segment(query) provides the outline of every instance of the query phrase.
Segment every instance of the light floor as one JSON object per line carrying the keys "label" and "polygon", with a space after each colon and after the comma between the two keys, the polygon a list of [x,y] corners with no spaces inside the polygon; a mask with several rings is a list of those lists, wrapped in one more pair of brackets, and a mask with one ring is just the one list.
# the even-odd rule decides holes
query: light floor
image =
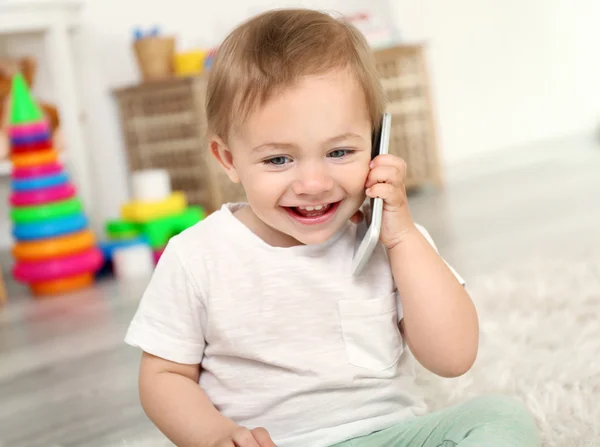
{"label": "light floor", "polygon": [[[10,303],[0,313],[0,447],[67,446],[147,446],[168,445],[145,417],[138,403],[136,378],[139,353],[123,344],[123,336],[144,286],[144,282],[124,284],[105,280],[93,288],[65,299],[42,302],[31,301],[24,288],[9,283]],[[600,225],[600,148],[586,140],[562,140],[549,145],[507,151],[458,166],[448,172],[445,192],[423,191],[411,196],[411,207],[416,220],[428,228],[443,255],[468,281],[491,271],[496,271],[519,257],[558,252],[598,241]],[[5,257],[2,264],[5,271],[10,267]]]}

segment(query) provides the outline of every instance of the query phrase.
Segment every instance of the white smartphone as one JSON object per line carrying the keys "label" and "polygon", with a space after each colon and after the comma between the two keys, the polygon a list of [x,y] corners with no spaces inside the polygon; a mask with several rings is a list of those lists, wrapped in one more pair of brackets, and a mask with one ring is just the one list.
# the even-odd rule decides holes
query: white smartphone
{"label": "white smartphone", "polygon": [[[383,198],[370,199],[370,210],[365,214],[366,226],[358,226],[367,230],[357,234],[357,238],[363,237],[354,254],[352,266],[353,275],[359,275],[367,263],[379,240],[381,228],[383,211]],[[371,158],[372,159],[381,154],[387,154],[389,150],[389,146],[391,126],[391,114],[385,113],[379,130],[374,133]]]}

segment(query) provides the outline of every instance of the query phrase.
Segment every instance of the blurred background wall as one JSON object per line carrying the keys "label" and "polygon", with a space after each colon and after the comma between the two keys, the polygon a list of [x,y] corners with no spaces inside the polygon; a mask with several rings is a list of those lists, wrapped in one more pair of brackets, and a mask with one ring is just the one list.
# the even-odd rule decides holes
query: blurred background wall
{"label": "blurred background wall", "polygon": [[[127,174],[117,112],[111,93],[112,88],[137,83],[139,78],[131,46],[132,27],[158,25],[164,33],[177,34],[179,48],[216,45],[231,28],[244,18],[270,7],[300,5],[349,13],[369,9],[394,23],[404,41],[423,41],[429,44],[429,66],[440,135],[441,154],[445,165],[459,164],[494,151],[570,136],[592,136],[600,122],[600,60],[598,56],[600,4],[597,0],[508,0],[501,2],[489,0],[362,1],[324,0],[289,2],[276,2],[264,0],[224,0],[216,2],[201,2],[194,0],[151,1],[145,0],[88,0],[76,44],[76,56],[89,150],[92,154],[95,193],[94,206],[105,219],[116,216],[120,205],[128,199]],[[44,60],[44,49],[34,36],[2,41],[1,53],[7,55],[32,55],[39,59],[39,70],[35,90],[42,99],[53,100],[52,82]],[[0,249],[10,246],[9,224],[6,214],[7,178],[0,179],[0,201],[3,211],[0,215]]]}

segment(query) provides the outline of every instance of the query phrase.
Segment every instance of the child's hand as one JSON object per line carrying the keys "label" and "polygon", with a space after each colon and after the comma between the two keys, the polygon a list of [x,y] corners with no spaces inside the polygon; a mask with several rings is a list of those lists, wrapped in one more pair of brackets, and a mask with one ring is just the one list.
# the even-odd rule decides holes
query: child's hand
{"label": "child's hand", "polygon": [[256,428],[252,430],[249,430],[243,427],[238,427],[232,434],[214,444],[212,447],[276,447],[267,431],[263,428]]}
{"label": "child's hand", "polygon": [[390,154],[378,155],[370,164],[371,169],[366,181],[366,195],[371,198],[382,198],[384,202],[382,224],[380,239],[386,248],[391,249],[401,241],[403,237],[415,229],[409,209],[405,185],[406,171],[406,163],[399,157]]}

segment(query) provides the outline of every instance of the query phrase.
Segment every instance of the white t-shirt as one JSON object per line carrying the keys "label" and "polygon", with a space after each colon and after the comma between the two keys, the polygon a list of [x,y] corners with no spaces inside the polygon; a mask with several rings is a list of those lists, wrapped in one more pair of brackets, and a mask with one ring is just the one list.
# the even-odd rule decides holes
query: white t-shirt
{"label": "white t-shirt", "polygon": [[[278,447],[322,447],[386,428],[424,412],[425,406],[414,390],[414,360],[405,349],[398,325],[403,312],[384,247],[380,243],[359,278],[351,274],[352,257],[355,249],[357,226],[350,222],[326,243],[282,248],[269,246],[232,215],[239,204],[228,204],[199,223],[171,239],[144,294],[126,336],[126,342],[156,356],[184,364],[202,363],[200,385],[220,412],[238,424],[249,428],[266,427]],[[420,227],[430,242],[429,234]]]}

